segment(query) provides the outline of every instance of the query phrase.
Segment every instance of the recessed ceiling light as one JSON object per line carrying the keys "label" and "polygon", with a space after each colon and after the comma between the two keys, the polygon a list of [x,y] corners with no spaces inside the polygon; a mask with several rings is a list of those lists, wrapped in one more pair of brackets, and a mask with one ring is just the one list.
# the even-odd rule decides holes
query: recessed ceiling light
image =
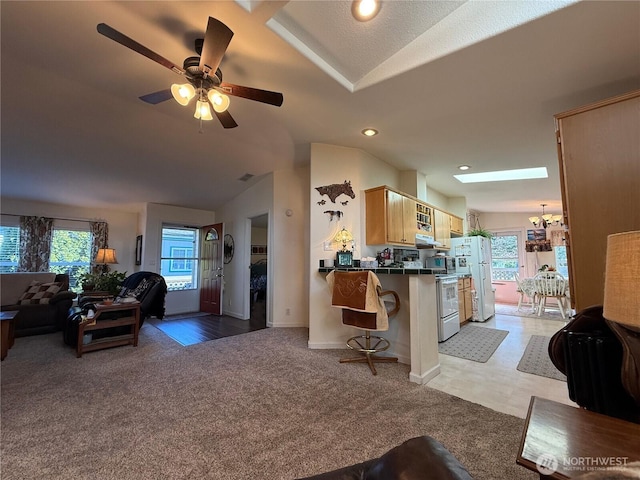
{"label": "recessed ceiling light", "polygon": [[362,130],[362,132],[361,133],[366,136],[371,137],[377,135],[379,132],[377,130],[370,128],[369,128]]}
{"label": "recessed ceiling light", "polygon": [[458,166],[458,169],[462,171],[465,171],[470,169],[471,167],[468,165],[462,165]]}
{"label": "recessed ceiling light", "polygon": [[380,10],[381,6],[381,0],[354,0],[352,3],[352,14],[356,20],[363,22],[368,21],[372,19],[377,15]]}
{"label": "recessed ceiling light", "polygon": [[548,178],[548,175],[546,167],[537,167],[531,168],[488,172],[454,175],[453,176],[462,183],[476,183],[485,182],[504,181],[530,179],[543,178]]}

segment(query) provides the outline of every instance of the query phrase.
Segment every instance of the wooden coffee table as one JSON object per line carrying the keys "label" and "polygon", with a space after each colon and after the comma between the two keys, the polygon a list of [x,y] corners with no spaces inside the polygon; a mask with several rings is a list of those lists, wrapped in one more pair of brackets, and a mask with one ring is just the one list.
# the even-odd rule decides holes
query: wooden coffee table
{"label": "wooden coffee table", "polygon": [[640,425],[609,416],[570,406],[534,396],[531,400],[519,452],[515,462],[539,474],[540,478],[565,479],[573,478],[592,471],[605,469],[609,467],[620,467],[640,459]]}
{"label": "wooden coffee table", "polygon": [[[76,354],[79,359],[83,353],[113,347],[131,344],[137,347],[140,318],[140,302],[134,302],[132,303],[114,303],[109,305],[101,304],[95,304],[96,310],[93,319],[87,319],[79,324]],[[110,329],[122,326],[130,326],[130,333],[116,336],[102,338],[94,340],[85,344],[83,341],[86,333],[98,330]],[[123,316],[113,319],[108,319],[104,318],[106,312],[124,312]]]}
{"label": "wooden coffee table", "polygon": [[15,327],[14,323],[14,319],[18,312],[19,311],[4,311],[0,313],[0,319],[1,335],[0,342],[1,348],[0,357],[0,361],[5,359],[8,353],[8,350],[14,345],[14,331]]}

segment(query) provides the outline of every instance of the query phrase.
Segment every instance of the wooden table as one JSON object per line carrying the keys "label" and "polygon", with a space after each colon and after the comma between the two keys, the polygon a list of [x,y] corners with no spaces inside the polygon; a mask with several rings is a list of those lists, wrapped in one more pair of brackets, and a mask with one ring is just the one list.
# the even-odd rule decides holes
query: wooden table
{"label": "wooden table", "polygon": [[629,463],[640,460],[640,425],[619,419],[534,396],[531,400],[519,452],[515,462],[539,474],[541,478],[564,479],[573,478],[591,471],[623,466]]}
{"label": "wooden table", "polygon": [[[96,311],[92,320],[88,318],[79,324],[78,333],[77,348],[76,352],[79,359],[83,353],[113,347],[131,344],[135,347],[138,343],[138,339],[140,318],[140,302],[134,302],[132,303],[114,303],[109,305],[101,304],[96,304]],[[84,335],[88,332],[99,330],[115,328],[121,326],[130,326],[130,333],[122,335],[101,338],[84,343]],[[106,312],[126,312],[123,316],[113,319],[104,318]]]}
{"label": "wooden table", "polygon": [[15,331],[14,319],[18,312],[19,311],[4,311],[0,313],[0,323],[1,331],[0,344],[1,348],[0,357],[0,361],[5,359],[8,353],[8,350],[14,345],[14,329]]}

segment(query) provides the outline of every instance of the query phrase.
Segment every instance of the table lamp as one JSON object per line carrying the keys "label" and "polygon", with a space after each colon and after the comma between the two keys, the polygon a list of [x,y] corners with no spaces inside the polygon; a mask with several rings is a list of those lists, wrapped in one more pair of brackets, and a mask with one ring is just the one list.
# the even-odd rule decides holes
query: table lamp
{"label": "table lamp", "polygon": [[353,241],[353,237],[351,233],[343,227],[336,235],[333,240],[338,244],[342,244],[342,250],[338,251],[336,255],[336,265],[344,267],[352,267],[353,261],[352,252],[346,248],[347,244],[352,241]]}
{"label": "table lamp", "polygon": [[108,265],[113,264],[117,264],[118,262],[116,257],[116,253],[115,249],[109,248],[99,248],[95,258],[95,263],[98,265],[102,265],[102,274],[107,273],[109,268]]}
{"label": "table lamp", "polygon": [[640,407],[640,230],[614,234],[608,236],[607,245],[603,315],[612,330],[622,344],[623,350],[621,380],[625,389]]}

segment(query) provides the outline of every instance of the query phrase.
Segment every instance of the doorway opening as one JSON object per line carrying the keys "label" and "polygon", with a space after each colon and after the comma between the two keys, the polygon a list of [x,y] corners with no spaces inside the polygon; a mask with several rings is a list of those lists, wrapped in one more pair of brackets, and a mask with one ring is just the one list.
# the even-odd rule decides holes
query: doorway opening
{"label": "doorway opening", "polygon": [[268,275],[268,253],[269,245],[268,214],[262,214],[257,216],[250,218],[251,229],[250,254],[249,298],[249,317],[251,324],[266,326],[267,320],[267,303],[268,297],[267,293],[269,280]]}

